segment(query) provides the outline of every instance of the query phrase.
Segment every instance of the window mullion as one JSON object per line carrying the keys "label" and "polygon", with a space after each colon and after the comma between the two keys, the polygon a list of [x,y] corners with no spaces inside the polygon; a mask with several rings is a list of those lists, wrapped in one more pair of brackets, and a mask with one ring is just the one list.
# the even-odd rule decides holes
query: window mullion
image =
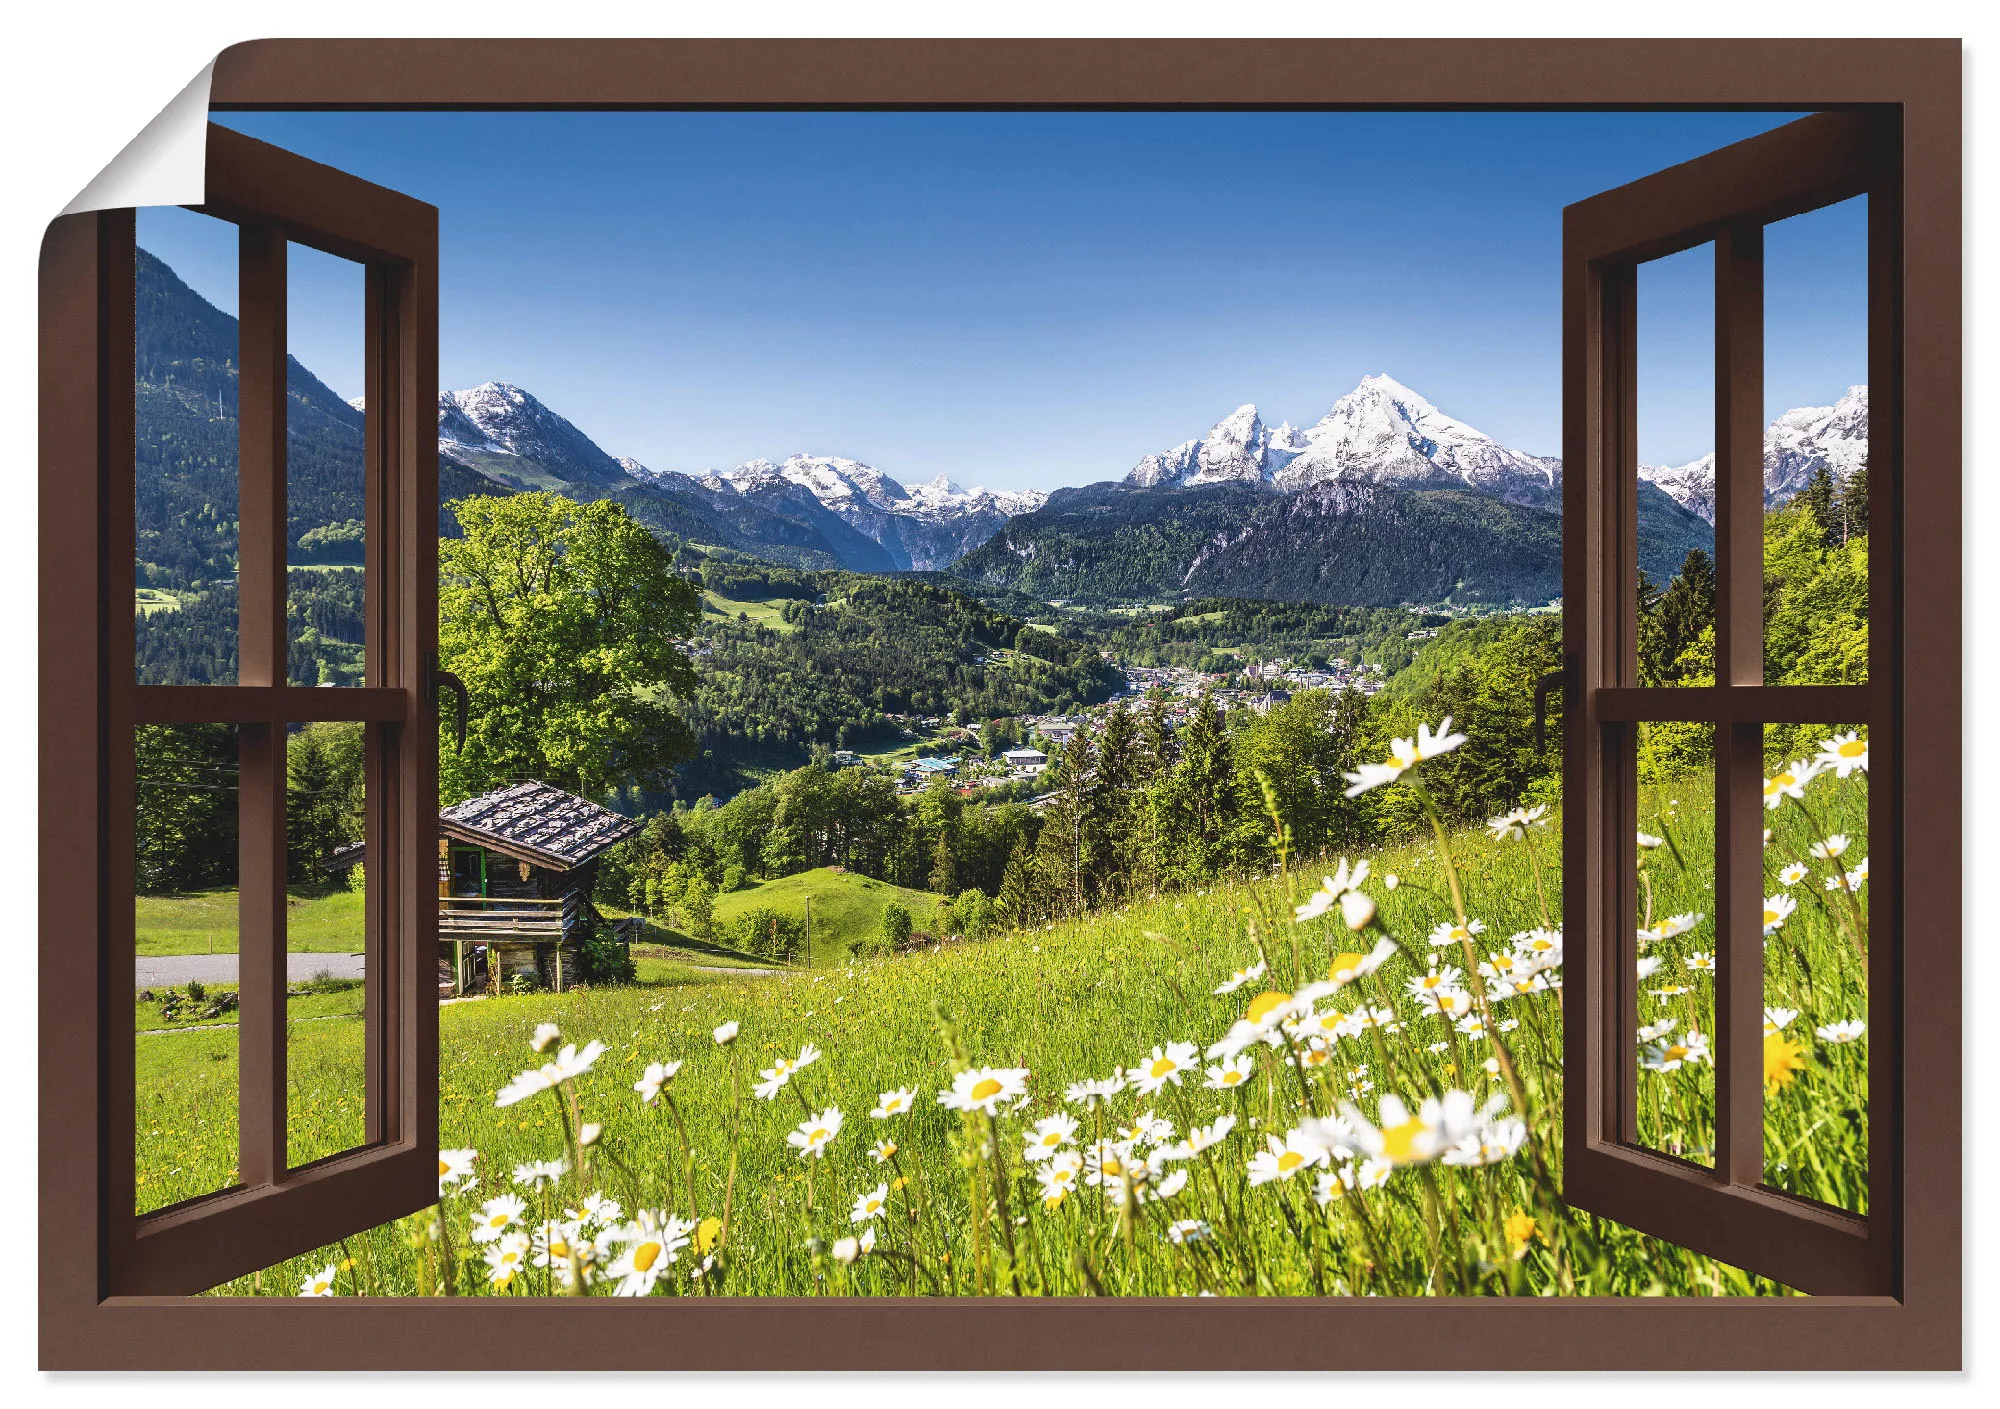
{"label": "window mullion", "polygon": [[[267,222],[243,223],[239,241],[239,679],[248,686],[283,686],[288,676],[286,395],[287,249],[283,232]],[[278,1183],[287,1169],[286,961],[286,835],[287,723],[267,719],[242,728],[239,783],[240,1178],[248,1186]]]}
{"label": "window mullion", "polygon": [[[1726,225],[1715,237],[1715,334],[1716,556],[1715,681],[1719,689],[1763,686],[1763,573],[1764,229],[1756,220]],[[1759,721],[1718,721],[1715,732],[1716,1000],[1716,1175],[1730,1184],[1755,1186],[1763,1179],[1762,998],[1765,980],[1762,937],[1763,827],[1761,800],[1763,726]]]}

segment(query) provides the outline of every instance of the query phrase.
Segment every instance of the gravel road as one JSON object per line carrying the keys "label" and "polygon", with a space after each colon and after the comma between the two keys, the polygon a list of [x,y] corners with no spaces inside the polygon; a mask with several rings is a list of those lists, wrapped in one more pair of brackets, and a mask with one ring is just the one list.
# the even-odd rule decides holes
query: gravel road
{"label": "gravel road", "polygon": [[[183,985],[191,979],[207,983],[232,983],[238,980],[238,956],[234,954],[214,955],[139,956],[136,961],[135,989]],[[328,953],[287,954],[287,977],[290,982],[302,982],[324,974],[333,978],[356,979],[363,977],[364,959],[360,954]]]}

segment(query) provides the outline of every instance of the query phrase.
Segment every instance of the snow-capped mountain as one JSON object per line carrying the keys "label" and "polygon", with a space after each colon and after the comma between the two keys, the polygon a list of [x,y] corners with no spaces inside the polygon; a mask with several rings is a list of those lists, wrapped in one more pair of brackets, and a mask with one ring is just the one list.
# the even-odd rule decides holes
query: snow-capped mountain
{"label": "snow-capped mountain", "polygon": [[445,392],[439,397],[439,451],[445,460],[516,489],[554,489],[620,498],[658,530],[677,534],[706,533],[704,540],[753,551],[772,548],[866,571],[940,569],[983,540],[1011,516],[1040,507],[1046,495],[962,489],[943,475],[909,489],[878,469],[848,458],[796,454],[779,463],[757,459],[727,471],[710,470],[699,476],[651,469],[632,457],[611,457],[581,429],[518,386],[496,380],[471,389]]}
{"label": "snow-capped mountain", "polygon": [[547,488],[559,483],[613,486],[629,478],[624,468],[572,423],[520,388],[506,382],[490,381],[472,389],[442,392],[439,399],[439,450],[516,488]]}
{"label": "snow-capped mountain", "polygon": [[[1868,444],[1868,398],[1866,385],[1855,385],[1831,406],[1792,408],[1766,428],[1762,454],[1765,506],[1770,509],[1787,502],[1806,486],[1820,466],[1827,467],[1838,484],[1866,465]],[[1713,452],[1685,465],[1673,467],[1641,465],[1638,474],[1713,525],[1715,514],[1715,457]]]}
{"label": "snow-capped mountain", "polygon": [[848,458],[795,454],[778,464],[760,458],[726,471],[710,470],[694,481],[712,492],[768,501],[802,489],[814,502],[881,546],[898,568],[926,570],[942,568],[985,539],[1011,516],[1040,507],[1047,496],[1034,491],[1016,493],[960,488],[943,475],[910,489],[872,466]]}
{"label": "snow-capped mountain", "polygon": [[1715,521],[1715,454],[1711,452],[1685,465],[1674,467],[1641,464],[1637,472],[1640,479],[1652,483],[1685,508],[1701,517],[1712,526]]}
{"label": "snow-capped mountain", "polygon": [[1253,404],[1240,407],[1201,438],[1142,459],[1124,478],[1132,487],[1193,486],[1234,481],[1290,492],[1330,480],[1382,483],[1404,488],[1471,488],[1515,503],[1548,508],[1559,498],[1560,460],[1517,452],[1438,410],[1432,403],[1387,375],[1370,375],[1343,397],[1315,424],[1301,432],[1286,423],[1266,428]]}

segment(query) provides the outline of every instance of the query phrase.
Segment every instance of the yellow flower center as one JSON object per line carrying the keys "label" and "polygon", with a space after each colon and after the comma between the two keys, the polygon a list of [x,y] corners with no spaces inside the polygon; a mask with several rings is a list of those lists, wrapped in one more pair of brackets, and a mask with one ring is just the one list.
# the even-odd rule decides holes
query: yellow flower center
{"label": "yellow flower center", "polygon": [[1149,1066],[1149,1075],[1155,1079],[1163,1078],[1176,1070],[1178,1064],[1169,1057],[1160,1057],[1152,1061]]}
{"label": "yellow flower center", "polygon": [[1680,1044],[1672,1044],[1665,1048],[1663,1055],[1665,1060],[1676,1061],[1683,1059],[1687,1054],[1689,1049],[1685,1046]]}
{"label": "yellow flower center", "polygon": [[1868,746],[1865,740],[1856,739],[1844,742],[1837,747],[1837,753],[1843,758],[1856,758],[1866,755]]}
{"label": "yellow flower center", "polygon": [[823,1127],[816,1127],[808,1134],[808,1143],[813,1144],[821,1143],[830,1137],[830,1133]]}
{"label": "yellow flower center", "polygon": [[1102,1162],[1102,1173],[1109,1177],[1122,1177],[1124,1171],[1121,1162],[1114,1158],[1108,1158]]}
{"label": "yellow flower center", "polygon": [[642,1273],[650,1270],[662,1252],[662,1244],[650,1241],[641,1245],[635,1250],[632,1261],[634,1270]]}
{"label": "yellow flower center", "polygon": [[1274,1010],[1290,1000],[1289,992],[1267,991],[1258,995],[1250,1004],[1246,1016],[1251,1023],[1260,1023]]}
{"label": "yellow flower center", "polygon": [[1342,953],[1335,956],[1331,964],[1330,977],[1337,980],[1357,973],[1367,956],[1359,953]]}
{"label": "yellow flower center", "polygon": [[981,1079],[972,1089],[969,1097],[974,1101],[981,1101],[989,1099],[999,1094],[1002,1089],[1002,1083],[994,1078],[989,1077]]}
{"label": "yellow flower center", "polygon": [[1416,1160],[1415,1147],[1419,1138],[1427,1132],[1428,1127],[1418,1118],[1412,1118],[1394,1126],[1384,1128],[1381,1132],[1384,1142],[1383,1157],[1394,1163],[1408,1163]]}
{"label": "yellow flower center", "polygon": [[504,1228],[509,1222],[509,1215],[503,1212],[492,1215],[489,1220],[489,1226],[495,1228]]}
{"label": "yellow flower center", "polygon": [[1295,1151],[1288,1150],[1280,1154],[1276,1162],[1276,1167],[1281,1174],[1288,1174],[1297,1168],[1305,1162],[1305,1156]]}
{"label": "yellow flower center", "polygon": [[1245,1079],[1244,1074],[1237,1070],[1232,1069],[1224,1072],[1222,1079],[1222,1085],[1231,1086],[1238,1084]]}
{"label": "yellow flower center", "polygon": [[438,1165],[438,1176],[441,1178],[445,1177],[451,1173],[451,1168],[449,1164],[441,1159]]}
{"label": "yellow flower center", "polygon": [[1763,923],[1767,925],[1778,923],[1782,917],[1779,911],[1767,908],[1763,912]]}

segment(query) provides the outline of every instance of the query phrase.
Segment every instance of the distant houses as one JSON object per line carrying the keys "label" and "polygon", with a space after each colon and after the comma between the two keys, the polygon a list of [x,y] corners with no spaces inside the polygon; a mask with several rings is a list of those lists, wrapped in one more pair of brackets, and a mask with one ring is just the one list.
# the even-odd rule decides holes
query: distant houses
{"label": "distant houses", "polygon": [[1003,752],[1001,756],[1011,774],[1020,777],[1030,777],[1040,773],[1048,765],[1048,755],[1039,749],[1022,747]]}

